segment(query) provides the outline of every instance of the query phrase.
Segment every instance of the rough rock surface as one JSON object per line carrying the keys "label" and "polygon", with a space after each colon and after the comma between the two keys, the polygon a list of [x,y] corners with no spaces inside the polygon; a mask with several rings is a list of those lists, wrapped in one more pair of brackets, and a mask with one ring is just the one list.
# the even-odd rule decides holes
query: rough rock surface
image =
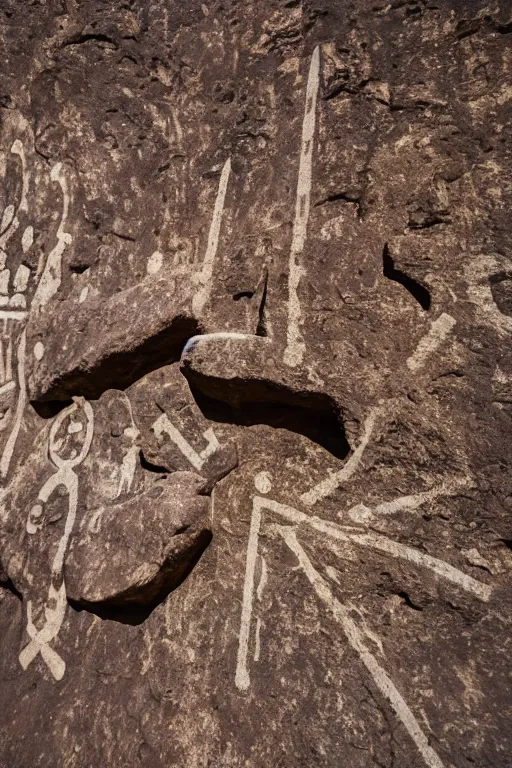
{"label": "rough rock surface", "polygon": [[0,77],[0,638],[0,768],[206,768],[371,768],[506,768],[511,765],[510,692],[512,452],[512,233],[510,225],[512,156],[512,17],[507,0],[258,0],[133,0],[117,3],[94,0],[4,0],[0,9],[2,70]]}

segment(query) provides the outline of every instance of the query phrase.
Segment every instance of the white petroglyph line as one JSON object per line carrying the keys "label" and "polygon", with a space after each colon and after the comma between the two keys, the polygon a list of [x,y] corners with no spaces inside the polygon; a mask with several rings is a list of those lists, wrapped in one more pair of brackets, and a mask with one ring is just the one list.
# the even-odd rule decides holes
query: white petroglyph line
{"label": "white petroglyph line", "polygon": [[23,144],[18,138],[14,142],[11,148],[11,153],[19,156],[22,166],[22,187],[21,198],[18,210],[26,212],[28,211],[28,195],[29,177],[30,175],[27,169],[26,159]]}
{"label": "white petroglyph line", "polygon": [[21,320],[25,319],[27,315],[27,311],[20,311],[0,310],[0,319],[7,320]]}
{"label": "white petroglyph line", "polygon": [[259,661],[261,648],[261,643],[260,639],[261,631],[261,620],[258,616],[256,619],[255,640],[254,661]]}
{"label": "white petroglyph line", "polygon": [[158,251],[154,251],[148,259],[146,269],[148,275],[154,275],[158,273],[161,269],[163,265],[163,255]]}
{"label": "white petroglyph line", "polygon": [[66,609],[66,595],[64,583],[62,583],[58,591],[51,584],[49,592],[48,601],[55,603],[55,607],[51,609],[46,606],[45,611],[46,622],[41,630],[37,631],[32,619],[32,601],[28,601],[27,608],[27,632],[31,638],[30,642],[21,652],[19,656],[20,664],[25,671],[39,652],[56,680],[60,680],[64,676],[66,665],[62,658],[49,646],[49,642],[57,636],[63,623]]}
{"label": "white petroglyph line", "polygon": [[[139,451],[139,446],[135,443],[129,448],[122,461],[117,491],[115,498],[118,498],[125,490],[127,494],[131,489],[135,475]],[[126,429],[125,433],[132,430]]]}
{"label": "white petroglyph line", "polygon": [[8,342],[6,354],[5,364],[6,378],[7,380],[11,380],[13,376],[12,369],[12,361],[13,345],[12,336],[10,336]]}
{"label": "white petroglyph line", "polygon": [[4,347],[3,340],[0,339],[0,381],[5,382],[6,380],[5,370],[4,351]]}
{"label": "white petroglyph line", "polygon": [[264,590],[268,580],[268,575],[266,562],[264,557],[260,555],[261,571],[260,577],[257,588],[256,592],[258,601],[262,600]]}
{"label": "white petroglyph line", "polygon": [[299,283],[304,273],[304,269],[301,263],[301,257],[305,246],[310,208],[310,199],[312,179],[312,163],[316,115],[316,104],[319,85],[320,65],[320,51],[318,45],[312,54],[308,78],[302,130],[302,136],[296,196],[295,214],[289,260],[287,341],[284,356],[284,363],[294,368],[302,362],[306,347],[300,329],[302,316],[298,292]]}
{"label": "white petroglyph line", "polygon": [[256,337],[252,334],[248,334],[233,332],[216,332],[211,334],[196,335],[187,340],[182,352],[181,358],[192,350],[198,344],[211,341],[231,339],[236,340],[243,340],[259,338],[262,337]]}
{"label": "white petroglyph line", "polygon": [[295,525],[305,524],[320,532],[340,541],[353,543],[385,552],[395,557],[406,560],[422,567],[426,567],[439,576],[453,583],[474,595],[482,601],[488,601],[492,592],[491,587],[478,581],[442,560],[423,553],[415,549],[394,541],[380,534],[355,532],[353,527],[343,527],[315,516],[311,516],[300,511],[271,499],[260,499],[260,509],[266,509],[283,517]]}
{"label": "white petroglyph line", "polygon": [[0,463],[0,475],[4,480],[7,475],[14,450],[20,429],[27,398],[25,375],[26,334],[24,329],[21,335],[17,353],[19,393],[13,425],[10,435],[6,442]]}
{"label": "white petroglyph line", "polygon": [[426,736],[413,713],[391,679],[367,648],[364,642],[364,637],[346,609],[333,594],[329,586],[313,566],[306,553],[299,543],[293,530],[287,527],[281,529],[282,537],[291,550],[296,556],[302,569],[318,596],[331,611],[335,619],[340,623],[350,645],[356,652],[369,673],[380,692],[388,702],[416,745],[426,764],[430,768],[443,768],[443,764],[436,752],[432,749]]}
{"label": "white petroglyph line", "polygon": [[[25,670],[39,652],[56,680],[61,680],[65,672],[65,662],[49,646],[49,642],[57,636],[63,624],[67,604],[65,583],[63,576],[64,559],[76,517],[78,505],[78,478],[72,469],[85,459],[89,450],[94,432],[94,413],[90,404],[83,398],[76,397],[72,406],[62,411],[52,424],[49,436],[49,454],[52,461],[57,468],[56,472],[47,479],[38,494],[38,502],[45,505],[57,487],[64,486],[68,494],[68,511],[63,532],[52,564],[50,585],[47,598],[44,605],[45,623],[41,630],[37,631],[32,621],[32,602],[28,600],[27,613],[27,631],[32,640],[21,652],[18,659]],[[77,410],[80,405],[84,408],[87,420],[82,449],[78,455],[67,459],[59,456],[58,451],[62,444],[61,440],[56,441],[56,435],[64,420]],[[54,582],[57,578],[61,580],[58,592],[54,586]]]}
{"label": "white petroglyph line", "polygon": [[[3,237],[6,231],[11,224],[14,218],[15,214],[15,205],[10,204],[5,207],[2,217],[0,225],[0,234]],[[4,244],[4,240],[0,239],[0,244]]]}
{"label": "white petroglyph line", "polygon": [[[57,550],[52,566],[52,576],[61,576],[63,569],[64,560],[72,530],[74,526],[78,504],[78,479],[72,468],[66,467],[57,472],[55,476],[59,477],[59,484],[65,485],[67,489],[69,497],[68,506],[68,514],[66,518],[64,530],[63,534],[59,542]],[[44,487],[40,493],[39,498],[43,503],[48,500],[44,496]]]}
{"label": "white petroglyph line", "polygon": [[374,408],[365,421],[363,435],[360,443],[354,452],[345,464],[338,472],[334,472],[310,490],[301,496],[301,501],[308,506],[311,506],[320,500],[329,495],[343,483],[347,481],[357,470],[360,464],[365,450],[372,435],[376,419],[380,411],[380,408]]}
{"label": "white petroglyph line", "polygon": [[255,496],[253,505],[246,558],[246,567],[243,594],[241,620],[235,679],[235,684],[239,690],[248,690],[250,683],[250,677],[247,662],[253,602],[256,560],[258,552],[258,541],[261,522],[261,506],[265,500]]}
{"label": "white petroglyph line", "polygon": [[22,246],[22,250],[25,255],[31,247],[33,243],[34,238],[34,234],[33,227],[30,225],[25,228],[23,233],[21,242]]}
{"label": "white petroglyph line", "polygon": [[406,364],[411,371],[416,371],[424,365],[427,359],[443,342],[456,324],[456,320],[450,315],[446,313],[442,313],[432,324],[428,332],[419,342],[413,354],[407,359]]}
{"label": "white petroglyph line", "polygon": [[0,387],[0,396],[10,391],[15,388],[15,384],[14,380],[10,379],[12,380],[8,381]]}
{"label": "white petroglyph line", "polygon": [[212,285],[211,281],[213,272],[213,267],[218,245],[221,225],[228,182],[231,169],[231,161],[229,157],[225,163],[221,173],[217,195],[210,227],[207,247],[203,262],[201,271],[197,277],[199,285],[198,289],[192,300],[192,308],[195,313],[201,313],[209,298]]}
{"label": "white petroglyph line", "polygon": [[14,280],[14,287],[16,292],[23,293],[26,289],[28,284],[28,280],[30,276],[30,270],[25,264],[21,264],[18,268]]}
{"label": "white petroglyph line", "polygon": [[[387,502],[383,502],[371,508],[363,504],[358,504],[349,509],[346,514],[354,521],[360,523],[365,523],[377,516],[384,516],[394,514],[403,511],[414,511],[427,502],[435,500],[440,496],[451,495],[459,488],[468,487],[470,483],[469,478],[465,477],[463,478],[456,478],[443,483],[423,492],[416,494],[401,496]],[[345,513],[341,513],[339,517],[344,516]]]}
{"label": "white petroglyph line", "polygon": [[203,433],[203,437],[207,440],[208,445],[201,453],[197,453],[195,450],[176,427],[172,423],[166,414],[163,414],[153,423],[152,428],[157,438],[160,438],[164,433],[168,435],[182,453],[196,470],[200,471],[208,457],[212,455],[220,446],[213,429],[209,428]]}
{"label": "white petroglyph line", "polygon": [[444,561],[392,540],[382,535],[371,533],[350,534],[349,539],[358,544],[376,549],[419,566],[426,567],[440,577],[455,584],[484,602],[488,602],[493,588],[476,580]]}
{"label": "white petroglyph line", "polygon": [[52,181],[59,183],[62,191],[63,203],[61,218],[56,234],[57,242],[49,255],[40,280],[33,298],[32,307],[37,309],[47,304],[59,289],[62,277],[62,257],[66,247],[72,243],[72,236],[64,231],[69,211],[70,199],[67,182],[62,170],[62,164],[58,163],[52,169],[50,174]]}

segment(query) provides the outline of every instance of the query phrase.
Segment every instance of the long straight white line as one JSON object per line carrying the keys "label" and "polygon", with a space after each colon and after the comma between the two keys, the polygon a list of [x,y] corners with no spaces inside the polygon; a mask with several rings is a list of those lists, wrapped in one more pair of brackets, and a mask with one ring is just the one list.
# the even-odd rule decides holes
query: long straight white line
{"label": "long straight white line", "polygon": [[305,245],[310,208],[310,199],[312,179],[312,163],[316,117],[316,104],[319,85],[320,65],[320,50],[317,45],[312,55],[308,78],[302,132],[302,137],[296,196],[295,215],[289,261],[287,342],[284,354],[284,362],[294,368],[302,362],[306,347],[300,329],[302,315],[298,293],[298,289],[301,278],[305,271],[301,263],[301,257]]}
{"label": "long straight white line", "polygon": [[301,501],[306,505],[311,506],[323,498],[329,495],[352,476],[358,468],[373,431],[376,419],[379,412],[379,408],[374,408],[365,421],[363,435],[360,443],[354,452],[342,468],[337,472],[332,473],[326,478],[307,492],[301,495]]}
{"label": "long straight white line", "polygon": [[213,267],[218,247],[221,225],[228,182],[231,169],[231,159],[227,158],[222,170],[215,204],[210,227],[206,252],[204,258],[201,271],[198,276],[199,287],[192,300],[192,308],[195,313],[201,313],[210,296],[211,290],[211,280],[213,272]]}
{"label": "long straight white line", "polygon": [[261,507],[277,514],[295,524],[305,524],[334,539],[345,542],[352,542],[361,546],[373,548],[422,567],[426,567],[438,576],[458,586],[484,602],[488,601],[492,592],[492,587],[482,583],[442,560],[395,541],[381,534],[360,532],[351,527],[340,526],[335,523],[321,519],[317,516],[311,516],[293,508],[270,499],[265,499]]}
{"label": "long straight white line", "polygon": [[241,620],[235,679],[235,683],[239,690],[248,690],[250,683],[250,677],[247,662],[254,592],[256,559],[257,559],[259,533],[261,525],[261,504],[266,500],[256,497],[254,501],[247,549]]}
{"label": "long straight white line", "polygon": [[439,757],[430,745],[427,737],[421,728],[413,713],[387,673],[380,665],[364,644],[364,637],[346,609],[333,594],[328,584],[320,575],[313,566],[306,553],[299,543],[293,530],[286,526],[281,528],[280,532],[284,540],[290,549],[296,556],[302,569],[319,597],[331,611],[334,617],[341,625],[351,647],[355,650],[374,681],[381,694],[387,699],[395,713],[406,729],[429,768],[443,768],[443,764]]}
{"label": "long straight white line", "polygon": [[406,364],[409,369],[414,372],[423,366],[428,358],[443,342],[456,324],[456,320],[450,315],[446,313],[442,313],[432,324],[428,332],[419,342],[413,354],[406,360]]}
{"label": "long straight white line", "polygon": [[18,372],[19,391],[13,426],[10,434],[5,446],[0,462],[0,478],[5,479],[7,475],[19,433],[27,400],[27,396],[25,376],[26,336],[26,331],[23,329],[17,351]]}

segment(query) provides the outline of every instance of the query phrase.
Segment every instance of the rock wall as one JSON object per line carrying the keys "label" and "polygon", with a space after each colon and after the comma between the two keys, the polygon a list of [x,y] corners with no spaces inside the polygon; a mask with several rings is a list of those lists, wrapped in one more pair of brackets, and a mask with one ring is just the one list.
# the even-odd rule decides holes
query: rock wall
{"label": "rock wall", "polygon": [[511,185],[512,18],[507,0],[259,0],[132,0],[117,3],[98,0],[3,0],[1,13],[0,366],[0,702],[0,765],[4,768],[268,768],[461,768],[510,767],[510,655],[512,337]]}

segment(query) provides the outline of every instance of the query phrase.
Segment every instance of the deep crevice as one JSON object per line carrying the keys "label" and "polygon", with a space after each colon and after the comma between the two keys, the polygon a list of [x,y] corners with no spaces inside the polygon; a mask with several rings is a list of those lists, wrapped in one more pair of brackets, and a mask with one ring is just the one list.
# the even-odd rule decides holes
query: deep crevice
{"label": "deep crevice", "polygon": [[161,331],[134,348],[112,353],[99,360],[94,368],[79,368],[69,371],[53,382],[40,400],[32,402],[34,409],[46,418],[45,412],[55,414],[70,402],[70,396],[83,396],[90,400],[98,399],[104,392],[110,389],[124,390],[146,375],[162,367],[179,361],[183,347],[189,338],[200,333],[201,330],[196,320],[186,317],[177,317],[172,320],[171,324]]}
{"label": "deep crevice", "polygon": [[163,466],[157,465],[149,461],[144,455],[143,451],[141,449],[139,452],[139,459],[141,467],[147,471],[159,474],[169,474],[169,470]]}
{"label": "deep crevice", "polygon": [[425,311],[429,310],[431,303],[431,298],[430,293],[427,288],[420,283],[401,271],[395,268],[393,259],[389,253],[388,245],[386,244],[383,251],[383,273],[386,278],[399,283],[409,292]]}
{"label": "deep crevice", "polygon": [[4,581],[0,581],[0,588],[4,589],[12,594],[21,601],[23,601],[23,597],[10,578],[8,578]]}
{"label": "deep crevice", "polygon": [[329,396],[322,393],[297,392],[269,381],[250,381],[238,378],[226,380],[210,378],[186,368],[182,371],[187,379],[191,393],[204,416],[211,421],[244,426],[266,425],[287,430],[304,436],[321,446],[338,459],[344,459],[350,453],[350,448],[341,419],[337,414],[335,403]]}
{"label": "deep crevice", "polygon": [[407,592],[403,591],[402,591],[398,593],[398,595],[405,603],[408,607],[416,611],[422,611],[423,609],[422,607],[412,602]]}
{"label": "deep crevice", "polygon": [[238,301],[242,299],[242,298],[246,298],[251,299],[254,295],[254,291],[242,291],[235,293],[232,297],[234,301]]}
{"label": "deep crevice", "polygon": [[258,310],[258,321],[256,329],[256,336],[263,337],[267,337],[268,335],[265,318],[265,310],[267,297],[268,283],[268,270],[269,269],[265,268],[264,280],[263,287],[262,296]]}
{"label": "deep crevice", "polygon": [[113,46],[117,49],[119,46],[112,38],[107,35],[99,33],[88,33],[86,34],[79,34],[63,42],[61,46],[63,48],[82,44],[89,41],[100,42],[104,42]]}
{"label": "deep crevice", "polygon": [[[210,531],[205,530],[197,542],[196,550],[179,569],[174,565],[167,581],[163,583],[157,598],[144,604],[134,601],[117,602],[114,600],[94,603],[85,601],[78,601],[68,598],[68,603],[72,609],[78,612],[86,611],[95,615],[104,620],[131,625],[139,625],[148,619],[152,612],[168,598],[188,577],[199,561],[201,557],[212,541],[213,535]],[[175,535],[186,533],[187,525],[183,529],[178,530]]]}
{"label": "deep crevice", "polygon": [[41,418],[48,419],[53,418],[62,410],[71,405],[73,401],[70,398],[69,400],[55,401],[30,401],[30,404],[34,410]]}
{"label": "deep crevice", "polygon": [[70,271],[74,274],[82,274],[90,268],[90,264],[71,264],[69,267]]}

